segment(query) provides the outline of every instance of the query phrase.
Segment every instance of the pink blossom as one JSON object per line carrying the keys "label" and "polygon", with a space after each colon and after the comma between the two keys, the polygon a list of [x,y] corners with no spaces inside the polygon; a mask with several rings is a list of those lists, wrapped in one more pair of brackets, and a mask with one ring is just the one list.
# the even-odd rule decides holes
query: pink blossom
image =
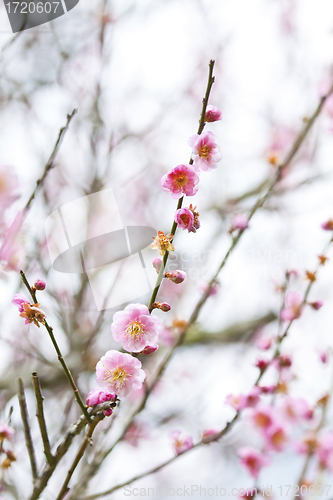
{"label": "pink blossom", "polygon": [[1,442],[5,439],[9,440],[10,441],[13,439],[15,432],[13,428],[5,424],[0,424],[0,442]]}
{"label": "pink blossom", "polygon": [[271,338],[263,337],[259,337],[259,338],[256,342],[256,346],[261,350],[269,350],[272,344],[272,340]]}
{"label": "pink blossom", "polygon": [[282,309],[280,316],[282,321],[292,321],[300,317],[303,309],[303,300],[299,293],[295,292],[289,292],[286,296],[285,304],[285,308]]}
{"label": "pink blossom", "polygon": [[261,391],[262,394],[272,394],[276,391],[277,387],[276,385],[272,385],[270,386],[261,386],[259,387]]}
{"label": "pink blossom", "polygon": [[251,389],[251,391],[245,397],[245,407],[253,407],[257,405],[260,400],[260,397],[261,391],[259,387],[256,386]]}
{"label": "pink blossom", "polygon": [[25,304],[30,304],[28,299],[27,299],[21,294],[15,294],[12,300],[12,303],[16,306],[18,307],[20,313],[24,311],[22,304],[27,303]]}
{"label": "pink blossom", "polygon": [[174,343],[174,337],[170,328],[164,327],[161,331],[159,335],[159,337],[160,343],[161,343],[169,347],[171,347]]}
{"label": "pink blossom", "polygon": [[154,302],[151,306],[152,309],[158,309],[164,312],[169,312],[171,310],[171,306],[166,302]]}
{"label": "pink blossom", "polygon": [[124,436],[124,440],[134,447],[138,447],[140,439],[144,439],[148,437],[149,435],[147,428],[142,424],[141,424],[134,422],[128,429],[125,434]]}
{"label": "pink blossom", "polygon": [[202,440],[205,442],[210,442],[214,437],[218,435],[220,431],[216,429],[211,428],[203,431],[203,435]]}
{"label": "pink blossom", "polygon": [[230,231],[231,232],[232,232],[237,229],[244,230],[248,227],[249,221],[249,219],[245,216],[242,214],[239,214],[235,215],[232,221],[232,225]]}
{"label": "pink blossom", "polygon": [[302,398],[285,397],[280,404],[280,408],[285,418],[291,423],[298,423],[303,420],[307,420],[311,419],[313,415],[313,411],[306,400]]}
{"label": "pink blossom", "polygon": [[194,447],[193,442],[193,441],[191,436],[181,436],[181,433],[178,431],[174,431],[171,433],[171,437],[173,440],[173,447],[176,454],[179,455],[188,450]]}
{"label": "pink blossom", "polygon": [[156,343],[155,345],[148,345],[143,349],[142,354],[146,355],[150,355],[157,351],[159,347]]}
{"label": "pink blossom", "polygon": [[257,359],[255,365],[257,367],[261,370],[259,371],[264,371],[268,366],[270,361],[267,359],[259,358],[261,359]]}
{"label": "pink blossom", "polygon": [[333,231],[333,219],[329,219],[329,220],[321,224],[321,226],[324,230],[329,231]]}
{"label": "pink blossom", "polygon": [[290,368],[292,364],[292,359],[290,355],[286,354],[282,355],[282,353],[279,357],[274,360],[277,364],[277,366],[281,369],[286,368]]}
{"label": "pink blossom", "polygon": [[192,158],[194,162],[196,168],[206,171],[217,167],[216,163],[221,160],[221,156],[217,138],[212,132],[208,132],[200,135],[196,134],[189,138],[188,144],[192,147]]}
{"label": "pink blossom", "polygon": [[169,192],[173,199],[178,199],[184,195],[193,196],[197,193],[198,189],[199,178],[194,169],[191,165],[186,165],[182,164],[177,166],[162,177],[161,182],[163,189],[167,192]]}
{"label": "pink blossom", "polygon": [[246,398],[245,396],[241,394],[236,396],[231,394],[229,394],[226,398],[225,403],[229,405],[237,411],[238,411],[245,408],[246,406]]}
{"label": "pink blossom", "polygon": [[194,221],[194,216],[192,211],[187,208],[181,208],[176,211],[174,219],[175,221],[178,225],[178,227],[182,229],[187,229],[189,233],[190,232],[192,227],[193,227]]}
{"label": "pink blossom", "polygon": [[181,270],[177,270],[169,273],[165,273],[165,277],[172,281],[173,283],[178,284],[182,283],[186,278],[187,276],[186,272]]}
{"label": "pink blossom", "polygon": [[207,105],[206,109],[205,118],[205,122],[213,122],[221,120],[222,113],[219,108],[216,107],[212,105]]}
{"label": "pink blossom", "polygon": [[251,418],[252,420],[254,425],[258,428],[263,429],[267,429],[271,426],[272,426],[275,421],[275,414],[274,409],[270,406],[262,406],[264,405],[256,407],[252,412]]}
{"label": "pink blossom", "polygon": [[322,467],[327,469],[331,472],[333,472],[333,432],[329,431],[321,435],[318,441],[318,445],[316,449],[316,454],[320,463]]}
{"label": "pink blossom", "polygon": [[34,284],[34,288],[39,291],[41,291],[45,290],[46,286],[46,285],[45,281],[41,280],[36,280]]}
{"label": "pink blossom", "polygon": [[129,304],[123,311],[119,311],[114,314],[111,329],[114,340],[121,342],[123,348],[130,352],[140,352],[148,345],[156,342],[160,326],[159,318],[150,314],[147,306],[140,304]]}
{"label": "pink blossom", "polygon": [[304,454],[308,455],[309,453],[313,453],[317,447],[318,443],[317,442],[316,434],[313,432],[308,432],[303,436],[302,440],[298,441],[294,443],[294,448],[297,453]]}
{"label": "pink blossom", "polygon": [[324,302],[322,301],[316,301],[312,302],[309,302],[309,304],[313,309],[318,310],[323,306]]}
{"label": "pink blossom", "polygon": [[281,452],[284,448],[288,441],[288,436],[286,430],[287,429],[281,425],[283,424],[277,424],[277,423],[267,428],[264,434],[266,442],[268,448],[276,451]]}
{"label": "pink blossom", "polygon": [[238,450],[238,455],[241,460],[241,462],[253,478],[257,479],[261,468],[270,464],[270,459],[265,455],[253,448],[247,447],[243,447]]}
{"label": "pink blossom", "polygon": [[321,351],[319,354],[320,359],[323,364],[326,364],[328,361],[329,355],[328,351]]}
{"label": "pink blossom", "polygon": [[[86,402],[87,406],[92,407],[100,404],[107,401],[111,401],[114,402],[115,400],[115,394],[96,387],[89,393],[86,399]],[[112,407],[108,410],[104,411],[104,415],[108,416],[112,415],[113,411]]]}
{"label": "pink blossom", "polygon": [[121,353],[114,350],[109,350],[99,361],[96,366],[96,380],[99,385],[109,391],[116,394],[120,397],[128,397],[133,391],[140,389],[145,378],[145,373],[141,368],[142,364],[138,359],[126,353]]}
{"label": "pink blossom", "polygon": [[155,269],[157,272],[158,273],[161,267],[163,261],[162,260],[160,257],[155,257],[153,260],[152,264]]}
{"label": "pink blossom", "polygon": [[20,231],[25,218],[26,212],[21,210],[16,216],[10,227],[4,232],[4,236],[1,248],[0,249],[0,260],[6,262],[6,266],[9,270],[13,270],[18,271],[22,262],[24,257],[24,253],[22,245],[18,241],[18,235]]}

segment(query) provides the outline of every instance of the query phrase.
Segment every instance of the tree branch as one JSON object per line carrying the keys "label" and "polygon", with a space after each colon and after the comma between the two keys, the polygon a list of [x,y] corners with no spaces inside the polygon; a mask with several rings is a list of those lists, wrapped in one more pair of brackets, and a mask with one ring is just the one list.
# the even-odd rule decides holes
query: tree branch
{"label": "tree branch", "polygon": [[38,476],[37,466],[36,459],[35,451],[31,435],[30,428],[29,418],[25,395],[23,381],[19,377],[18,382],[18,397],[20,409],[24,430],[25,439],[30,461],[32,475],[34,483],[37,480]]}
{"label": "tree branch", "polygon": [[52,454],[49,439],[44,415],[43,402],[44,398],[43,398],[37,372],[33,372],[31,376],[36,399],[36,409],[37,407],[36,416],[38,421],[44,449],[44,453],[48,463],[53,463],[54,457]]}

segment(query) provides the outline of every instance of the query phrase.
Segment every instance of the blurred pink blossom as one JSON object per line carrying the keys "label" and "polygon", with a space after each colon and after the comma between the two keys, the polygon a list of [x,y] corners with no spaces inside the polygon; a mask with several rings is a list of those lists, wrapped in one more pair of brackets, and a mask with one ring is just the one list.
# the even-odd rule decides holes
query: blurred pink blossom
{"label": "blurred pink blossom", "polygon": [[235,215],[232,221],[232,225],[230,231],[231,232],[232,232],[237,229],[244,230],[248,227],[249,221],[249,219],[245,216],[242,214],[239,214]]}
{"label": "blurred pink blossom", "polygon": [[330,219],[325,222],[321,224],[322,229],[323,229],[327,231],[333,231],[333,219]]}
{"label": "blurred pink blossom", "polygon": [[17,178],[11,167],[0,165],[0,206],[2,210],[8,208],[18,197],[17,193],[16,191],[18,187],[18,183]]}
{"label": "blurred pink blossom", "polygon": [[[86,402],[87,406],[92,407],[100,404],[107,401],[115,401],[115,394],[106,391],[100,388],[96,387],[89,393],[86,399]],[[108,416],[112,415],[113,411],[112,407],[108,410],[104,411],[104,415]]]}
{"label": "blurred pink blossom", "polygon": [[225,403],[229,405],[237,411],[238,411],[245,408],[246,398],[245,396],[241,394],[236,396],[231,394],[229,394],[226,398]]}
{"label": "blurred pink blossom", "polygon": [[329,431],[321,435],[318,441],[318,445],[316,449],[316,454],[321,466],[325,468],[331,472],[333,472],[333,432]]}
{"label": "blurred pink blossom", "polygon": [[218,144],[218,139],[212,132],[208,132],[200,135],[197,134],[190,137],[188,143],[192,148],[192,159],[194,162],[196,168],[205,171],[216,168],[217,164],[222,158]]}
{"label": "blurred pink blossom", "polygon": [[313,411],[306,400],[302,398],[294,398],[287,396],[281,400],[279,408],[281,412],[285,419],[291,423],[297,424],[303,420],[307,420],[311,419],[313,415]]}
{"label": "blurred pink blossom", "polygon": [[6,439],[10,441],[13,439],[15,432],[13,428],[8,425],[4,424],[0,424],[0,442]]}
{"label": "blurred pink blossom", "polygon": [[280,316],[282,321],[291,321],[300,317],[303,309],[303,299],[298,292],[289,292],[286,296],[285,304],[285,308],[282,309]]}
{"label": "blurred pink blossom", "polygon": [[119,311],[114,314],[111,329],[114,340],[121,343],[123,348],[130,352],[140,352],[148,345],[150,345],[156,342],[160,328],[160,321],[156,316],[150,315],[148,307],[142,304],[129,304],[123,311]]}
{"label": "blurred pink blossom", "polygon": [[269,457],[263,454],[257,450],[253,448],[247,447],[243,447],[238,450],[238,455],[242,463],[250,474],[257,480],[261,468],[270,464],[270,460]]}
{"label": "blurred pink blossom", "polygon": [[18,240],[18,236],[20,231],[26,215],[25,211],[20,211],[16,216],[13,222],[9,228],[5,230],[2,245],[0,249],[0,261],[4,261],[6,265],[6,269],[11,270],[18,271],[21,266],[24,256],[24,252],[23,248],[21,244]]}
{"label": "blurred pink blossom", "polygon": [[283,451],[289,439],[285,425],[275,423],[267,428],[264,433],[266,443],[269,449],[279,452]]}
{"label": "blurred pink blossom", "polygon": [[173,441],[173,447],[176,454],[178,455],[194,447],[193,442],[193,441],[191,436],[181,436],[181,435],[180,431],[174,431],[171,433],[171,437]]}
{"label": "blurred pink blossom", "polygon": [[257,406],[252,412],[251,417],[252,422],[255,426],[260,429],[267,429],[272,426],[275,421],[275,415],[276,413],[273,407],[268,405]]}
{"label": "blurred pink blossom", "polygon": [[109,391],[116,394],[120,397],[126,397],[130,395],[132,391],[140,389],[145,378],[145,373],[141,368],[142,364],[138,359],[126,353],[121,353],[114,350],[109,350],[100,360],[96,366],[96,380],[99,385]]}

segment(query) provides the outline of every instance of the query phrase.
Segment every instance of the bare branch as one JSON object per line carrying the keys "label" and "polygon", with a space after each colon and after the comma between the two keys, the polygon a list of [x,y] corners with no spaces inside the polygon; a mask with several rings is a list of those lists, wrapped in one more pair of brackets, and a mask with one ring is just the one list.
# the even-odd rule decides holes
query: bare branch
{"label": "bare branch", "polygon": [[43,443],[44,451],[47,460],[50,464],[54,462],[54,457],[51,452],[51,449],[47,430],[46,423],[44,415],[43,402],[44,399],[41,392],[41,389],[37,373],[33,371],[32,375],[32,379],[36,400],[36,405],[37,409],[36,416],[38,420],[41,435]]}
{"label": "bare branch", "polygon": [[33,443],[31,435],[30,428],[29,418],[25,395],[23,381],[19,377],[18,382],[18,397],[23,425],[26,444],[29,456],[32,474],[33,482],[37,481],[38,475],[36,457]]}

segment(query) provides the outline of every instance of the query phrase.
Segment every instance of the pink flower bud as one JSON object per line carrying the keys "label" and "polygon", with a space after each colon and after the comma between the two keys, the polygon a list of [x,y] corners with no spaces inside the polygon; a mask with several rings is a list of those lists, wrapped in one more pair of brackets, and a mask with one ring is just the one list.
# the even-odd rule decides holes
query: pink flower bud
{"label": "pink flower bud", "polygon": [[241,214],[237,214],[233,219],[232,224],[232,228],[231,226],[230,232],[232,232],[237,229],[244,230],[248,227],[249,221],[247,217]]}
{"label": "pink flower bud", "polygon": [[318,310],[323,306],[323,301],[313,301],[315,302],[310,302],[309,304],[313,309]]}
{"label": "pink flower bud", "polygon": [[[86,405],[90,407],[92,407],[100,404],[107,401],[111,401],[114,402],[115,400],[115,394],[106,391],[100,388],[95,387],[88,395],[86,401]],[[111,416],[113,412],[112,408],[109,409],[104,411],[105,416]]]}
{"label": "pink flower bud", "polygon": [[45,290],[46,287],[46,283],[42,280],[36,280],[34,284],[34,288],[37,290],[41,291]]}
{"label": "pink flower bud", "polygon": [[171,307],[168,303],[164,302],[160,304],[159,309],[163,311],[163,312],[167,312],[170,311]]}
{"label": "pink flower bud", "polygon": [[326,351],[321,351],[319,354],[321,362],[324,364],[326,364],[328,360],[329,356],[328,352]]}
{"label": "pink flower bud", "polygon": [[170,273],[166,273],[165,276],[166,278],[170,279],[173,283],[178,284],[182,283],[186,278],[187,276],[186,272],[179,270],[175,270],[177,271],[173,271]]}
{"label": "pink flower bud", "polygon": [[269,386],[260,386],[261,392],[264,394],[273,394],[276,390],[277,386],[273,385]]}
{"label": "pink flower bud", "polygon": [[270,362],[266,359],[258,359],[255,364],[255,366],[259,368],[262,371],[264,371],[267,367],[269,363]]}
{"label": "pink flower bud", "polygon": [[160,257],[156,257],[154,258],[152,263],[154,268],[156,269],[157,273],[158,273],[161,267],[163,261],[162,260]]}
{"label": "pink flower bud", "polygon": [[222,112],[216,107],[212,105],[208,105],[206,109],[205,118],[205,122],[213,122],[221,120],[221,118]]}
{"label": "pink flower bud", "polygon": [[146,346],[141,352],[141,354],[148,355],[150,355],[157,351],[159,347],[156,343],[155,345]]}
{"label": "pink flower bud", "polygon": [[321,224],[322,229],[326,230],[327,231],[333,231],[333,219],[329,219],[329,220]]}

